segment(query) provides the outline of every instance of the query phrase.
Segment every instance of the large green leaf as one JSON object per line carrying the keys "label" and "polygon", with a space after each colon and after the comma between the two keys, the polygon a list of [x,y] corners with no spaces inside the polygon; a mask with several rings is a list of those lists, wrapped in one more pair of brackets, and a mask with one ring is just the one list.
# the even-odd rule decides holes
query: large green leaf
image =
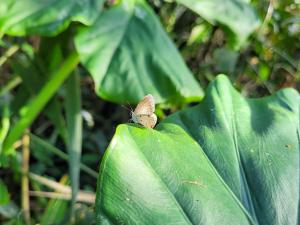
{"label": "large green leaf", "polygon": [[34,0],[0,0],[0,33],[6,33],[12,35],[24,35],[31,34],[50,35],[54,35],[65,29],[72,21],[78,21],[87,25],[91,25],[98,15],[102,7],[103,1],[104,0],[39,0],[41,1]]}
{"label": "large green leaf", "polygon": [[102,161],[98,183],[96,206],[97,224],[182,224],[225,225],[231,224],[294,225],[298,224],[299,204],[299,95],[295,90],[287,89],[281,91],[270,97],[258,99],[248,99],[241,96],[231,85],[226,76],[219,76],[208,88],[205,99],[198,106],[176,113],[160,123],[155,129],[148,129],[135,125],[120,125]]}
{"label": "large green leaf", "polygon": [[225,28],[225,31],[229,31],[229,39],[234,46],[238,47],[244,43],[249,35],[259,26],[260,22],[258,16],[253,8],[249,5],[248,1],[242,0],[179,0],[175,0],[184,5],[197,13],[205,19],[213,24],[217,23],[221,25]]}
{"label": "large green leaf", "polygon": [[152,93],[158,102],[168,101],[190,101],[199,100],[202,96],[202,90],[185,64],[176,48],[163,29],[156,16],[145,2],[141,0],[134,1],[130,0],[124,0],[122,3],[106,11],[100,15],[94,25],[81,30],[76,38],[76,46],[83,64],[92,75],[94,79],[97,93],[105,99],[117,102],[130,102],[137,103],[145,94]]}

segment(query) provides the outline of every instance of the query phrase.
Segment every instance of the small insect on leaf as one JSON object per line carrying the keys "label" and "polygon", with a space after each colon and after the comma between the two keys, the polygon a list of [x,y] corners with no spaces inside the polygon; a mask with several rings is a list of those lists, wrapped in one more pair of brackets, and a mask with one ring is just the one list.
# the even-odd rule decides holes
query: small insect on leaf
{"label": "small insect on leaf", "polygon": [[285,147],[287,150],[292,150],[292,145],[290,144],[286,144]]}
{"label": "small insect on leaf", "polygon": [[134,123],[137,123],[143,125],[143,126],[148,128],[152,128],[155,126],[157,121],[157,117],[154,113],[155,109],[155,102],[153,96],[150,94],[148,94],[141,100],[133,112],[131,112],[131,118]]}

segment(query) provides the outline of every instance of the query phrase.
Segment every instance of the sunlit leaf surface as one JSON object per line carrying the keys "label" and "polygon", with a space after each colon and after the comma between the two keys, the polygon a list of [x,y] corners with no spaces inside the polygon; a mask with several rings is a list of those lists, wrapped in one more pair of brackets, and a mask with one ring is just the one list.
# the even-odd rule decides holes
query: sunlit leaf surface
{"label": "sunlit leaf surface", "polygon": [[103,0],[39,0],[41,1],[33,0],[2,0],[0,3],[0,33],[6,33],[12,35],[27,35],[31,34],[50,35],[54,35],[67,28],[71,21],[77,21],[87,25],[91,25],[98,15],[102,8]]}
{"label": "sunlit leaf surface", "polygon": [[156,16],[148,5],[143,1],[124,1],[123,4],[118,5],[104,12],[97,20],[93,26],[82,29],[76,38],[76,47],[79,53],[82,63],[93,76],[97,92],[102,98],[117,102],[129,102],[136,103],[147,94],[151,93],[158,103],[167,101],[174,102],[199,101],[203,95],[202,90],[184,62],[176,48],[163,29]]}
{"label": "sunlit leaf surface", "polygon": [[231,85],[227,78],[221,74],[210,86],[206,92],[206,97],[199,105],[174,114],[163,121],[154,129],[141,128],[137,125],[120,125],[102,161],[98,183],[96,210],[98,224],[198,224],[209,225],[248,224],[273,225],[292,224],[298,224],[299,198],[299,96],[295,90],[287,89],[278,92],[270,97],[255,99],[248,99],[241,96]]}

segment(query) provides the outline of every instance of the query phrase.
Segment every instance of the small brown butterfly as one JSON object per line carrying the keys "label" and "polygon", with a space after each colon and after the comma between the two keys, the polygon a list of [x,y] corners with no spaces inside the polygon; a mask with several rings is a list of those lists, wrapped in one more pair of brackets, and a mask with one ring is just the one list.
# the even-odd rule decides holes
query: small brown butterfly
{"label": "small brown butterfly", "polygon": [[131,118],[134,123],[138,123],[148,128],[153,128],[155,125],[157,121],[157,117],[154,113],[155,109],[155,102],[153,96],[150,94],[148,94],[141,100],[137,106],[134,111],[131,112]]}

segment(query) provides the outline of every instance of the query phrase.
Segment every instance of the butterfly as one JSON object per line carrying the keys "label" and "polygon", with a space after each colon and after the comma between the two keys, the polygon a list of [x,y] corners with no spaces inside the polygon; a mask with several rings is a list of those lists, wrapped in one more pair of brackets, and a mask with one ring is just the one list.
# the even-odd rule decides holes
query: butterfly
{"label": "butterfly", "polygon": [[134,123],[137,123],[142,125],[145,127],[149,128],[153,128],[155,125],[157,121],[157,117],[154,113],[155,107],[155,102],[153,96],[150,94],[148,94],[141,100],[137,106],[134,111],[131,111],[131,118]]}

